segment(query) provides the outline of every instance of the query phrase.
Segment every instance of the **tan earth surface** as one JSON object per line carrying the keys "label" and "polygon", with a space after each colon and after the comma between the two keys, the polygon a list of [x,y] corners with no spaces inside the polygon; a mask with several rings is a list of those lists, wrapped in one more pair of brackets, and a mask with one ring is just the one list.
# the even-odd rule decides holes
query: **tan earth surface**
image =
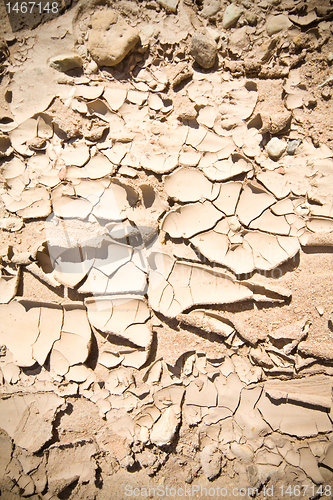
{"label": "tan earth surface", "polygon": [[90,0],[57,2],[2,2],[0,10],[0,498],[111,500],[137,497],[150,498],[329,498],[333,496],[333,430],[332,426],[333,346],[333,235],[333,115],[332,110],[333,2],[290,1],[158,0],[134,1]]}

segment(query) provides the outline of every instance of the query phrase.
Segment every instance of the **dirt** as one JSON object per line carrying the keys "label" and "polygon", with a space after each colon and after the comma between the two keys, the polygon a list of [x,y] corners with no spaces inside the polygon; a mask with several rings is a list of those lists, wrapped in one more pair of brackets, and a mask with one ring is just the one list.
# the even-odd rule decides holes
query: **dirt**
{"label": "dirt", "polygon": [[[215,201],[203,196],[188,200],[167,194],[163,183],[182,168],[203,172],[214,186],[241,181],[242,193],[251,182],[265,197],[272,193],[254,178],[261,172],[275,172],[281,184],[288,181],[291,190],[284,198],[309,206],[309,214],[298,216],[304,226],[325,221],[329,240],[332,232],[332,114],[333,4],[325,1],[321,11],[315,2],[237,2],[244,12],[231,29],[223,29],[223,15],[228,3],[223,1],[215,14],[205,19],[200,12],[208,2],[176,1],[177,7],[153,1],[140,2],[57,2],[57,13],[40,13],[35,5],[31,16],[13,13],[14,2],[0,6],[5,54],[0,73],[0,131],[10,138],[14,150],[0,158],[0,220],[18,216],[24,226],[16,232],[1,230],[0,251],[2,282],[19,279],[9,299],[2,299],[0,315],[9,316],[12,304],[27,304],[23,322],[48,315],[54,306],[64,306],[64,322],[52,341],[47,339],[53,328],[33,323],[48,346],[44,362],[25,365],[18,363],[22,348],[17,340],[12,353],[6,344],[6,336],[19,337],[15,318],[7,331],[0,325],[1,410],[0,425],[0,496],[7,498],[116,500],[134,496],[152,498],[158,496],[211,498],[237,496],[281,499],[302,496],[309,499],[331,497],[333,485],[332,432],[332,402],[323,404],[317,383],[332,395],[333,357],[332,319],[333,301],[333,244],[308,246],[299,232],[282,237],[297,240],[298,250],[275,262],[273,252],[255,263],[252,270],[238,273],[222,260],[211,260],[193,239],[195,228],[188,238],[174,236],[183,222],[166,225],[167,216],[179,217],[182,208]],[[90,268],[73,286],[66,282],[71,272],[62,268],[55,274],[47,253],[44,268],[35,251],[48,239],[43,212],[37,203],[35,215],[30,217],[31,203],[12,211],[10,203],[24,203],[23,194],[42,186],[50,197],[49,215],[56,215],[61,222],[73,218],[68,199],[90,201],[89,218],[104,226],[108,221],[93,214],[96,206],[103,210],[101,192],[118,188],[126,192],[121,225],[154,228],[157,234],[152,247],[125,245],[144,260],[154,252],[167,255],[175,265],[191,266],[188,281],[166,272],[167,263],[153,272],[144,268],[145,292],[122,287],[136,281],[137,266],[118,280],[119,296],[123,289],[149,308],[149,319],[143,322],[151,331],[151,342],[143,347],[96,322],[84,299],[91,297],[98,303],[105,295],[88,289]],[[98,67],[87,50],[92,13],[102,9],[115,9],[126,21],[122,37],[126,37],[126,23],[139,32],[141,40],[115,67]],[[238,154],[252,166],[238,174],[213,181],[199,162],[165,168],[175,150],[211,155],[212,163],[216,162],[214,141],[224,137],[234,142],[230,155],[218,147],[219,160],[234,162]],[[216,42],[215,63],[207,70],[199,66],[191,49],[191,37],[198,28],[207,30]],[[291,125],[272,134],[269,128],[248,125],[258,113],[264,125],[286,109],[287,97],[293,93],[304,96],[301,105],[291,109]],[[105,91],[97,99],[83,98],[70,91],[86,86],[89,92],[97,85],[127,90],[127,102],[114,111]],[[315,19],[303,28],[299,22],[273,36],[273,48],[265,26],[271,15],[302,16],[307,12]],[[272,402],[285,413],[277,428],[272,415],[264,418],[259,406],[270,408],[272,401],[265,391],[265,382],[276,379],[286,380],[286,392]],[[251,290],[251,296],[233,299],[233,290],[210,301],[200,295],[207,281],[218,289],[218,280]],[[301,144],[295,154],[272,160],[265,147],[273,136],[285,142],[300,138]],[[83,67],[63,72],[49,68],[50,57],[73,51],[81,56]],[[257,231],[242,223],[241,228],[228,232],[229,249],[244,245],[244,234],[281,235],[274,227]],[[39,425],[32,415],[52,424],[52,436],[35,452],[28,431]],[[64,462],[66,471],[57,472],[51,465],[52,448],[65,457],[74,457],[80,446],[90,455],[77,463]],[[82,168],[73,159],[69,165],[62,159],[63,149],[88,144],[89,159]],[[203,127],[213,137],[205,150],[187,139],[178,144],[184,126],[194,134]],[[33,401],[38,394],[61,395],[62,403],[43,414]],[[96,153],[115,160],[108,172],[96,174],[87,167]],[[198,112],[209,106],[215,109],[214,127],[201,123]],[[81,361],[67,362],[64,344],[67,335],[77,343],[72,349]],[[229,37],[237,35],[244,25],[248,27],[248,42],[230,46]],[[6,169],[17,158],[25,164],[25,173],[11,177]],[[119,361],[114,368],[98,363],[104,352],[113,353]],[[289,395],[287,382],[296,379],[305,382],[303,392]],[[50,169],[29,166],[29,159],[48,158]],[[243,107],[250,106],[250,88],[258,95],[249,115],[242,119]],[[40,133],[45,135],[45,150],[28,146]],[[155,201],[146,203],[141,186],[147,184],[153,189]],[[161,425],[161,445],[149,439],[156,424]],[[251,460],[233,452],[230,443],[236,443],[252,456]],[[295,324],[303,324],[293,341],[286,337]],[[26,406],[6,411],[23,394]],[[68,306],[81,308],[82,316],[71,319]],[[186,402],[191,388],[199,395],[194,405]],[[211,462],[203,463],[204,450],[215,449]],[[159,95],[162,104],[149,105],[148,95]],[[244,15],[255,14],[258,21],[250,27]],[[297,430],[296,417],[307,427],[316,431]],[[90,192],[81,180],[83,168],[87,185],[96,182]],[[130,153],[118,153],[117,149],[132,144]],[[308,464],[299,449],[311,450]],[[25,254],[23,261],[15,265],[14,255]],[[222,126],[226,117],[235,123],[230,128]],[[257,348],[263,353],[259,362],[252,352]],[[207,222],[201,234],[206,234],[214,225]],[[227,425],[232,420],[233,432],[229,441]],[[166,289],[152,288],[153,279]],[[204,310],[204,319],[190,315]],[[111,264],[94,249],[105,266]],[[250,134],[261,134],[257,144]],[[200,223],[200,212],[190,222]],[[274,331],[286,332],[274,340]],[[146,169],[141,158],[152,161]],[[287,90],[294,77],[299,82]],[[140,69],[148,72],[139,81]],[[80,247],[81,262],[86,240]],[[222,333],[227,324],[232,334]],[[210,395],[215,402],[203,404]],[[126,326],[137,327],[139,319]],[[83,334],[88,324],[89,340]],[[37,464],[29,468],[26,459]]]}

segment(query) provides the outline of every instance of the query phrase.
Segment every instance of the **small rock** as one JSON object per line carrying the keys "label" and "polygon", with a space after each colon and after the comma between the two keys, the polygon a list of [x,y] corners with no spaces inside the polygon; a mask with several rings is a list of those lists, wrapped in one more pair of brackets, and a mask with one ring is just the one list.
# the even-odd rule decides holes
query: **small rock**
{"label": "small rock", "polygon": [[210,480],[214,479],[221,471],[222,455],[218,448],[214,445],[208,445],[203,448],[200,454],[200,462],[204,473],[206,477]]}
{"label": "small rock", "polygon": [[269,19],[266,24],[266,30],[269,36],[271,36],[283,30],[284,30],[288,29],[291,24],[291,23],[288,18],[288,17],[283,14],[279,14],[279,15],[274,16]]}
{"label": "small rock", "polygon": [[327,61],[330,63],[332,63],[333,59],[333,52],[330,52],[327,56]]}
{"label": "small rock", "polygon": [[98,71],[98,67],[97,63],[93,60],[91,61],[90,61],[86,68],[85,73],[89,75],[92,74],[97,73]]}
{"label": "small rock", "polygon": [[286,145],[285,141],[283,141],[275,137],[270,140],[266,146],[266,150],[270,158],[274,159],[278,159],[286,149]]}
{"label": "small rock", "polygon": [[222,24],[224,29],[227,29],[234,26],[237,22],[243,12],[241,8],[233,4],[230,4],[226,9],[224,13]]}
{"label": "small rock", "polygon": [[270,132],[273,134],[277,134],[277,133],[282,131],[283,130],[288,126],[290,126],[290,123],[292,115],[291,112],[285,111],[286,112],[276,113],[270,117]]}
{"label": "small rock", "polygon": [[211,68],[214,64],[216,59],[217,51],[217,45],[213,37],[204,31],[196,31],[192,37],[191,50],[191,54],[199,65],[206,69]]}
{"label": "small rock", "polygon": [[287,149],[286,150],[287,154],[292,155],[293,155],[300,144],[301,144],[302,140],[300,139],[297,139],[293,140],[289,140],[287,145]]}
{"label": "small rock", "polygon": [[165,410],[162,415],[154,425],[152,429],[150,434],[150,438],[151,442],[159,446],[170,444],[174,436],[180,421],[180,413],[175,409],[175,405],[172,405]]}
{"label": "small rock", "polygon": [[27,141],[26,140],[26,145],[32,150],[36,150],[36,151],[44,149],[46,146],[46,141],[44,138],[38,137],[36,137]]}
{"label": "small rock", "polygon": [[159,4],[163,6],[167,12],[169,12],[176,13],[179,0],[157,0]]}
{"label": "small rock", "polygon": [[64,54],[52,57],[49,62],[49,66],[58,71],[66,72],[70,70],[78,68],[82,68],[83,63],[82,59],[78,54],[72,53]]}
{"label": "small rock", "polygon": [[247,26],[243,26],[242,28],[239,28],[232,33],[229,38],[229,50],[233,55],[240,56],[242,50],[248,47],[249,42],[249,38],[247,34]]}
{"label": "small rock", "polygon": [[213,16],[219,12],[221,5],[220,0],[204,0],[203,4],[203,8],[201,12],[201,16],[205,18],[209,18]]}
{"label": "small rock", "polygon": [[245,16],[245,18],[247,22],[250,26],[256,26],[258,19],[256,14],[249,12],[247,12]]}
{"label": "small rock", "polygon": [[140,38],[137,30],[129,26],[122,17],[113,11],[100,11],[95,13],[92,20],[92,30],[89,35],[88,44],[88,48],[91,55],[95,62],[100,66],[113,66],[121,62],[134,46],[139,42]]}
{"label": "small rock", "polygon": [[328,100],[330,99],[332,95],[331,92],[330,88],[326,87],[324,87],[321,92],[321,97],[322,95],[323,99]]}

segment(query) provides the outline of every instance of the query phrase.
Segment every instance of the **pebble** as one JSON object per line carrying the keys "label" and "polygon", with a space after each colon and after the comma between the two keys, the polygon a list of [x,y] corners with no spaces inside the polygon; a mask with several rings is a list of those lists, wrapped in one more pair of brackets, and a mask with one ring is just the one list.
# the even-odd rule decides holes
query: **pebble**
{"label": "pebble", "polygon": [[49,62],[49,66],[58,71],[66,72],[70,70],[78,68],[82,68],[83,64],[82,58],[78,54],[72,53],[64,54],[52,57]]}
{"label": "pebble", "polygon": [[333,52],[330,52],[327,56],[327,61],[330,63],[332,63],[333,59]]}
{"label": "pebble", "polygon": [[203,30],[195,32],[192,37],[191,48],[191,54],[194,58],[197,63],[204,68],[209,69],[214,65],[216,59],[217,51],[217,45],[213,37]]}
{"label": "pebble", "polygon": [[270,130],[272,134],[276,134],[284,129],[289,125],[290,127],[291,116],[292,116],[291,112],[285,111],[283,112],[271,114],[273,115],[270,118]]}
{"label": "pebble", "polygon": [[203,8],[201,12],[201,16],[205,18],[209,18],[213,16],[218,13],[221,7],[221,5],[220,0],[204,0],[203,4]]}
{"label": "pebble", "polygon": [[85,73],[89,75],[92,74],[99,72],[98,71],[98,67],[97,63],[93,60],[89,62],[86,68]]}
{"label": "pebble", "polygon": [[331,95],[331,91],[330,88],[324,87],[326,88],[323,88],[321,92],[321,97],[322,95],[323,99],[328,100],[330,99],[332,94]]}
{"label": "pebble", "polygon": [[258,19],[257,15],[251,12],[247,12],[245,16],[245,18],[247,22],[250,26],[256,26]]}
{"label": "pebble", "polygon": [[176,13],[179,0],[157,0],[159,4],[163,6],[167,12],[169,12]]}
{"label": "pebble", "polygon": [[293,155],[300,144],[301,144],[302,140],[301,139],[298,139],[294,140],[289,140],[287,145],[287,149],[286,150],[287,154],[292,155]]}
{"label": "pebble", "polygon": [[230,4],[225,10],[222,23],[224,29],[227,29],[234,26],[237,22],[243,12],[241,8],[233,4]]}
{"label": "pebble", "polygon": [[283,14],[282,14],[271,17],[267,22],[266,25],[266,30],[268,35],[271,36],[283,30],[288,29],[291,24],[291,23],[288,18],[288,17]]}
{"label": "pebble", "polygon": [[286,142],[275,137],[268,142],[266,146],[266,150],[270,158],[274,159],[278,159],[286,149]]}

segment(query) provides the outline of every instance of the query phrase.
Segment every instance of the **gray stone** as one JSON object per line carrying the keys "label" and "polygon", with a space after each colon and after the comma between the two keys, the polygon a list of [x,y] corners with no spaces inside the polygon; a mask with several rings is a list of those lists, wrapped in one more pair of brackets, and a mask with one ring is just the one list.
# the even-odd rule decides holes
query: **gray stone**
{"label": "gray stone", "polygon": [[214,64],[216,59],[217,51],[217,45],[215,41],[211,35],[202,30],[202,31],[196,31],[192,37],[191,50],[191,54],[199,65],[206,69],[211,68]]}
{"label": "gray stone", "polygon": [[176,13],[179,0],[157,0],[159,4],[163,6],[167,12],[169,12]]}
{"label": "gray stone", "polygon": [[257,23],[258,19],[257,15],[251,12],[247,12],[245,15],[245,18],[247,22],[250,26],[255,26]]}
{"label": "gray stone", "polygon": [[221,7],[221,3],[220,0],[204,0],[203,4],[203,8],[201,12],[201,16],[207,18],[211,17],[218,13]]}
{"label": "gray stone", "polygon": [[113,66],[121,62],[134,46],[139,42],[140,38],[137,30],[131,27],[125,22],[123,18],[113,11],[100,11],[95,13],[92,20],[92,29],[89,34],[88,49],[95,62],[100,66]]}
{"label": "gray stone", "polygon": [[301,144],[302,140],[301,139],[298,139],[294,140],[289,140],[287,146],[287,151],[286,149],[287,154],[292,155],[293,155],[300,144]]}
{"label": "gray stone", "polygon": [[266,146],[266,150],[270,158],[274,159],[278,159],[286,149],[286,145],[285,141],[283,141],[275,137],[268,142]]}
{"label": "gray stone", "polygon": [[215,478],[220,473],[222,460],[222,454],[216,446],[212,444],[213,445],[208,445],[204,447],[200,454],[200,462],[204,473],[207,478],[211,480]]}
{"label": "gray stone", "polygon": [[49,66],[57,70],[62,72],[66,72],[70,70],[78,68],[82,68],[83,63],[82,59],[78,54],[72,53],[68,53],[52,57],[49,62]]}
{"label": "gray stone", "polygon": [[233,4],[230,4],[226,9],[224,13],[222,24],[224,29],[227,29],[234,26],[237,22],[242,13],[243,12],[241,8]]}
{"label": "gray stone", "polygon": [[266,24],[266,30],[269,36],[271,36],[283,30],[288,29],[291,24],[287,16],[283,14],[279,14],[279,15],[274,16],[269,19]]}

